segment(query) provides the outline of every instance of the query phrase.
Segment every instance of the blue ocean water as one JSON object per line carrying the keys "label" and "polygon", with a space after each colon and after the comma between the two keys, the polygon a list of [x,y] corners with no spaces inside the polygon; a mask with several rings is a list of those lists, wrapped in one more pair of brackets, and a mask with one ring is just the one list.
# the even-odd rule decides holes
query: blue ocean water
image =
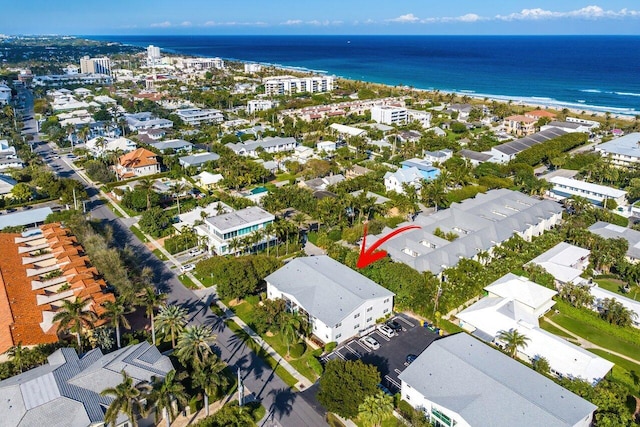
{"label": "blue ocean water", "polygon": [[167,51],[189,55],[210,56],[311,69],[353,79],[395,85],[405,85],[417,88],[461,92],[477,95],[580,109],[611,112],[615,114],[640,115],[640,36],[158,36],[149,36],[90,36],[94,39],[114,41],[143,47],[153,44]]}

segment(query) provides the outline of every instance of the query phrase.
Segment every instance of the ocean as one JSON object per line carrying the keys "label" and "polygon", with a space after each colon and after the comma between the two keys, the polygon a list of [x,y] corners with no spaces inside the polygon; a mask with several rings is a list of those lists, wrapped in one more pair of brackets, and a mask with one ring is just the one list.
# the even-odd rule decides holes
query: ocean
{"label": "ocean", "polygon": [[535,103],[561,108],[565,107],[634,116],[640,113],[640,36],[157,36],[115,36],[86,36],[91,39],[112,41],[143,47],[153,44],[168,52],[254,62],[312,70],[352,79],[394,85],[403,85],[423,89],[459,92],[475,96],[514,100],[514,102]]}

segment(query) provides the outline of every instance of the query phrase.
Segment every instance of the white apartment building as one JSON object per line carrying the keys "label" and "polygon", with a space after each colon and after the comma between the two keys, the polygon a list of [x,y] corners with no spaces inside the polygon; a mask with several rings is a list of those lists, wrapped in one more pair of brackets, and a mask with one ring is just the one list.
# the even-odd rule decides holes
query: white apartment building
{"label": "white apartment building", "polygon": [[595,205],[603,206],[606,199],[610,199],[614,200],[618,206],[623,206],[627,205],[626,195],[628,193],[625,191],[602,185],[587,182],[565,177],[555,176],[548,180],[554,187],[547,193],[554,198],[560,200],[574,196],[580,196],[585,198]]}
{"label": "white apartment building", "polygon": [[425,129],[431,128],[431,124],[432,114],[429,112],[420,110],[416,110],[408,109],[407,112],[409,122],[419,122],[421,126]]}
{"label": "white apartment building", "polygon": [[617,166],[634,166],[640,162],[640,132],[634,132],[599,145],[595,146],[595,151],[599,153],[613,164]]}
{"label": "white apartment building", "polygon": [[247,113],[252,114],[259,111],[263,111],[271,109],[278,105],[276,102],[269,100],[261,100],[256,99],[247,101]]}
{"label": "white apartment building", "polygon": [[162,60],[161,52],[159,47],[153,45],[149,45],[147,48],[147,64],[148,66],[152,66],[160,64]]}
{"label": "white apartment building", "polygon": [[278,76],[274,77],[270,77],[264,81],[266,96],[291,95],[297,93],[305,93],[303,92],[314,93],[329,92],[333,90],[334,76],[315,76],[305,77],[283,76]]}
{"label": "white apartment building", "polygon": [[[243,239],[250,236],[259,230],[264,230],[264,228],[275,220],[275,216],[261,208],[254,206],[237,211],[207,218],[204,225],[196,227],[198,233],[204,235],[208,238],[209,250],[212,254],[221,255],[225,255],[237,253],[244,250]],[[252,241],[249,247],[256,247],[260,248],[265,247],[267,243],[275,240],[275,236],[265,235],[257,242]]]}
{"label": "white apartment building", "polygon": [[181,109],[176,111],[176,114],[187,124],[196,126],[202,123],[220,123],[224,120],[224,116],[220,110],[212,109],[208,109],[190,108],[188,109]]}
{"label": "white apartment building", "polygon": [[182,60],[182,67],[197,70],[222,69],[226,68],[224,62],[221,58],[215,57],[217,58],[186,58]]}
{"label": "white apartment building", "polygon": [[257,73],[261,71],[263,67],[259,64],[253,63],[245,63],[244,66],[244,72],[248,74]]}
{"label": "white apartment building", "polygon": [[371,117],[375,122],[388,125],[403,125],[407,123],[408,117],[408,113],[406,108],[389,106],[378,106],[378,105],[371,108]]}
{"label": "white apartment building", "polygon": [[100,74],[111,75],[111,65],[109,57],[91,58],[88,56],[84,56],[80,61],[80,65],[81,73],[92,74]]}
{"label": "white apartment building", "polygon": [[365,334],[375,328],[376,320],[384,317],[392,312],[394,294],[361,274],[325,255],[295,258],[278,270],[265,278],[267,285],[267,295],[270,300],[282,299],[286,301],[288,310],[300,313],[307,317],[313,335],[324,343],[335,342],[339,344],[354,336]]}

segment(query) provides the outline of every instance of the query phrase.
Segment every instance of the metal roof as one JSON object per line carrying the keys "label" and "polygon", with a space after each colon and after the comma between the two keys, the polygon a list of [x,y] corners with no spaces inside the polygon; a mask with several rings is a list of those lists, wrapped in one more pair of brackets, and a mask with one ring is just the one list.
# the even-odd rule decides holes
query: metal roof
{"label": "metal roof", "polygon": [[0,230],[6,227],[19,226],[27,226],[44,222],[47,216],[53,213],[52,209],[49,207],[32,209],[0,216]]}
{"label": "metal roof", "polygon": [[551,139],[553,139],[568,133],[560,128],[552,128],[531,135],[526,137],[502,144],[492,147],[496,150],[510,156],[517,154],[533,146]]}

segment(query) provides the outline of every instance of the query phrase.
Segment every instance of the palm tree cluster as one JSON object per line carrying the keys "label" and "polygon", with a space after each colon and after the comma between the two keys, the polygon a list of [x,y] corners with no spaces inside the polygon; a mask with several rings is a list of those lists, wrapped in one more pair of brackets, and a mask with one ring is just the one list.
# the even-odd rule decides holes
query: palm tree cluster
{"label": "palm tree cluster", "polygon": [[526,348],[530,339],[523,334],[513,328],[512,329],[499,331],[497,338],[504,343],[506,352],[513,358],[516,358],[518,350]]}
{"label": "palm tree cluster", "polygon": [[601,304],[600,311],[602,318],[611,324],[623,327],[630,326],[635,318],[637,318],[637,314],[625,306],[620,302],[614,298],[605,298]]}

